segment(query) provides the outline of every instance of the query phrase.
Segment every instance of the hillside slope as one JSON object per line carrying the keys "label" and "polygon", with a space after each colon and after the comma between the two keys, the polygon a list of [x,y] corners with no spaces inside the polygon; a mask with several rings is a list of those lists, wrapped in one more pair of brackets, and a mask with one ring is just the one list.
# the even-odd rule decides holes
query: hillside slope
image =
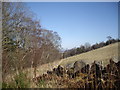
{"label": "hillside slope", "polygon": [[[63,59],[62,60],[61,65],[65,66],[70,64],[76,61],[82,60],[83,61],[90,64],[91,63],[94,61],[103,61],[103,64],[106,65],[107,64],[109,59],[112,58],[114,59],[114,61],[118,60],[118,44],[120,44],[120,41],[119,43],[111,44],[107,46],[93,50],[88,52],[77,55]],[[120,53],[119,54],[120,56]]]}
{"label": "hillside slope", "polygon": [[[42,65],[38,67],[38,75],[41,74],[46,73],[47,70],[51,70],[59,65],[66,66],[72,64],[76,61],[82,60],[86,63],[89,63],[90,64],[94,61],[101,61],[101,60],[103,61],[103,65],[109,64],[108,63],[110,58],[113,58],[115,62],[116,61],[118,60],[118,44],[120,44],[120,42],[118,43],[112,44],[104,47],[93,50],[88,52],[77,55],[70,57],[64,59],[58,60],[54,62]],[[120,52],[119,55],[120,57]]]}
{"label": "hillside slope", "polygon": [[[118,43],[113,44],[97,49],[84,53],[70,57],[63,59],[54,61],[54,62],[42,65],[37,68],[37,76],[42,75],[42,74],[47,72],[47,70],[52,70],[52,69],[57,67],[59,65],[65,66],[72,65],[74,65],[72,64],[76,61],[80,61],[81,60],[85,62],[86,63],[91,64],[93,61],[97,60],[95,61],[100,61],[102,60],[104,65],[108,64],[110,58],[113,58],[115,62],[116,61],[118,60],[118,55],[120,56],[120,51],[119,54],[118,53],[118,44],[120,44],[120,42]],[[34,73],[33,75],[34,70],[33,68],[29,68],[24,71],[28,70],[27,71],[29,72],[29,77],[34,77]],[[8,77],[6,79],[10,78],[10,75],[8,75]]]}

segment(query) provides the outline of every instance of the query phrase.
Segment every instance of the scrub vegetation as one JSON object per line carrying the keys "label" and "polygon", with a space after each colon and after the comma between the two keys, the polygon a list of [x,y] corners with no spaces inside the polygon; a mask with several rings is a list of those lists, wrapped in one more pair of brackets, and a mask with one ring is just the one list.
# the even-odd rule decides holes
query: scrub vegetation
{"label": "scrub vegetation", "polygon": [[93,45],[92,46],[88,43],[79,47],[68,50],[62,51],[61,42],[61,38],[58,33],[53,31],[54,30],[49,30],[42,28],[40,22],[35,16],[33,12],[29,10],[25,3],[15,2],[2,2],[2,15],[2,28],[2,83],[2,88],[92,88],[96,89],[103,88],[101,89],[108,88],[120,88],[120,63],[119,56],[120,54],[118,49],[120,44],[119,39],[114,39],[110,36],[106,37],[109,39],[105,42],[103,42],[97,43]]}

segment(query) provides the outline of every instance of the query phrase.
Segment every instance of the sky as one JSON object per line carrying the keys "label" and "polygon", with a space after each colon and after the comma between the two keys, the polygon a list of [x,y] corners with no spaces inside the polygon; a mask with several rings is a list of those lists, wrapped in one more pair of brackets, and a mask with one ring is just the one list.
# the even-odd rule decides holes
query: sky
{"label": "sky", "polygon": [[52,30],[58,33],[61,38],[62,42],[61,44],[64,50],[65,49],[70,49],[76,47],[80,47],[78,46],[83,45],[87,42],[88,42],[92,45],[96,43],[98,43],[102,41],[106,41],[108,39],[105,37],[110,36],[117,39],[118,35],[118,3],[116,2],[34,2],[28,3],[27,1],[27,5],[30,9],[30,10],[34,12],[36,16],[40,21],[41,26],[45,29]]}

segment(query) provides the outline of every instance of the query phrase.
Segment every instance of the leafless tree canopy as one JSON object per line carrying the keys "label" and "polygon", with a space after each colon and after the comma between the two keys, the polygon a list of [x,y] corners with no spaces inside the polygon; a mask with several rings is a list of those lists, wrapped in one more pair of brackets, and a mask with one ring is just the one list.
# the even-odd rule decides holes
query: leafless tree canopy
{"label": "leafless tree canopy", "polygon": [[42,29],[40,24],[39,20],[37,20],[32,12],[26,7],[25,3],[15,3],[9,2],[6,2],[2,3],[2,19],[3,23],[2,24],[3,28],[2,37],[3,58],[3,72],[4,76],[9,73],[13,71],[19,70],[24,68],[31,67],[31,66],[36,68],[38,65],[50,62],[51,61],[57,60],[60,58],[60,54],[61,40],[57,32],[55,32],[48,30]]}

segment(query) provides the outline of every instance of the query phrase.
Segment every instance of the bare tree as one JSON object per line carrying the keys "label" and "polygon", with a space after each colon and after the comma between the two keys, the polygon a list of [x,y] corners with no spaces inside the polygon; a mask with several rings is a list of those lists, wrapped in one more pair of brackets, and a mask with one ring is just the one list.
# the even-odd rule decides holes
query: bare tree
{"label": "bare tree", "polygon": [[2,12],[3,28],[2,46],[3,48],[3,69],[4,75],[5,77],[5,72],[7,76],[7,72],[11,73],[11,71],[18,71],[23,69],[27,67],[31,67],[34,68],[34,74],[36,77],[36,70],[38,65],[46,63],[59,59],[60,55],[61,40],[57,32],[55,32],[48,30],[42,29],[40,25],[40,22],[33,17],[34,16],[30,10],[26,7],[24,3],[18,3],[6,2],[8,3],[3,3],[3,9],[2,7],[3,14]]}

